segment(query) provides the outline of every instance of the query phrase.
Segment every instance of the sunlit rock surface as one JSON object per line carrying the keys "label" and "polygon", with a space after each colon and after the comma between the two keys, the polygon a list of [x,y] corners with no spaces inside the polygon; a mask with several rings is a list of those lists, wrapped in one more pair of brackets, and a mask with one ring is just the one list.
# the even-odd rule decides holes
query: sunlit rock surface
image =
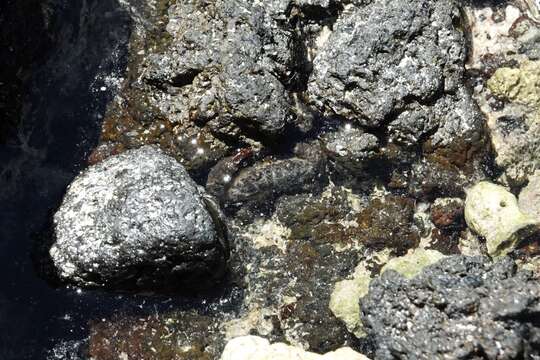
{"label": "sunlit rock surface", "polygon": [[94,286],[120,289],[124,287],[143,288],[167,287],[194,290],[219,278],[223,273],[227,256],[226,234],[220,223],[218,210],[212,207],[211,201],[205,199],[203,190],[199,189],[181,165],[155,147],[147,146],[112,157],[99,164],[89,168],[76,178],[69,188],[61,206],[54,217],[54,230],[55,242],[50,251],[51,256],[61,278],[81,286]]}
{"label": "sunlit rock surface", "polygon": [[[298,0],[130,0],[121,2],[134,17],[125,77],[97,79],[99,94],[103,89],[120,89],[105,115],[100,142],[87,161],[97,167],[151,143],[180,163],[192,179],[185,194],[173,186],[173,196],[145,202],[144,179],[135,180],[133,197],[140,212],[118,211],[111,217],[107,211],[117,209],[118,201],[100,211],[115,224],[138,222],[138,227],[119,228],[127,239],[141,239],[142,245],[180,234],[206,244],[199,259],[191,252],[179,260],[182,276],[172,278],[178,269],[143,246],[145,254],[130,255],[140,244],[115,254],[116,241],[106,241],[101,254],[119,255],[114,279],[108,279],[105,286],[113,289],[123,289],[128,283],[138,288],[168,287],[173,281],[181,290],[190,290],[222,274],[226,251],[217,230],[221,220],[228,225],[231,248],[229,270],[221,283],[212,287],[215,296],[146,295],[135,310],[124,310],[137,295],[114,295],[116,305],[102,309],[92,304],[89,340],[84,340],[93,359],[126,358],[218,360],[229,339],[257,334],[270,344],[281,343],[283,350],[326,355],[344,347],[377,359],[377,344],[388,329],[379,328],[366,336],[360,319],[361,298],[367,294],[369,282],[390,267],[414,278],[426,266],[449,254],[485,255],[493,251],[487,237],[468,230],[464,217],[465,189],[485,179],[511,186],[517,195],[535,167],[527,165],[526,176],[514,176],[513,168],[525,169],[522,162],[535,155],[534,126],[527,130],[527,139],[516,135],[530,122],[533,106],[521,102],[507,90],[507,76],[498,76],[517,71],[528,76],[520,76],[519,87],[534,77],[523,65],[538,54],[537,27],[530,2],[400,1]],[[83,284],[97,286],[110,268],[96,264],[91,255],[78,263],[88,274]],[[534,269],[535,238],[513,250],[519,265]],[[201,211],[197,220],[181,211],[169,216],[179,203]],[[125,272],[121,263],[139,269],[141,260],[164,267]],[[54,350],[59,354],[69,353],[72,343],[61,341]],[[225,215],[221,216],[202,188],[215,198]],[[448,308],[460,307],[460,298],[449,298]],[[510,326],[513,330],[526,322],[519,315]],[[182,170],[166,177],[189,179]],[[520,353],[507,351],[508,358],[520,358]],[[161,178],[162,168],[147,174]],[[508,148],[510,152],[505,163],[500,156]],[[94,299],[94,292],[83,293],[85,299]],[[486,122],[475,101],[478,101],[488,121]],[[106,183],[110,189],[120,178]],[[175,248],[159,249],[178,254]],[[431,331],[421,335],[430,340]]]}
{"label": "sunlit rock surface", "polygon": [[468,190],[465,206],[465,218],[469,227],[474,231],[485,238],[488,252],[492,256],[499,256],[504,255],[512,251],[520,242],[533,234],[538,232],[538,220],[531,216],[523,212],[519,208],[517,198],[502,186],[487,182],[481,182]]}
{"label": "sunlit rock surface", "polygon": [[370,360],[349,348],[345,348],[339,349],[333,352],[322,355],[307,352],[299,348],[292,347],[282,343],[271,344],[265,339],[253,336],[247,336],[231,340],[226,346],[220,360],[272,360],[277,358],[285,360],[338,360],[342,359],[355,360]]}
{"label": "sunlit rock surface", "polygon": [[454,256],[442,260],[436,264],[428,267],[412,279],[408,279],[394,271],[387,271],[379,278],[372,281],[368,295],[361,300],[362,320],[368,334],[372,335],[376,343],[376,359],[395,359],[397,353],[400,359],[418,359],[422,358],[437,359],[453,358],[474,359],[480,357],[487,359],[505,359],[534,358],[539,356],[540,342],[540,329],[536,320],[540,293],[540,283],[526,271],[517,271],[515,263],[507,257],[493,264],[487,257],[474,257]]}

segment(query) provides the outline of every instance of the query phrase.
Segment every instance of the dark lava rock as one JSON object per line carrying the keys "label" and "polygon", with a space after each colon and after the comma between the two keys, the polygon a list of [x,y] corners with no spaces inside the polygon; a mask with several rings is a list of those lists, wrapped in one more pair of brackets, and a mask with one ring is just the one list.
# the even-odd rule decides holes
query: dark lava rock
{"label": "dark lava rock", "polygon": [[[254,183],[254,179],[287,179],[275,168],[289,168],[287,172],[300,178],[317,166],[313,159],[290,157],[295,145],[318,138],[330,160],[332,181],[353,188],[358,177],[370,182],[379,177],[387,183],[394,166],[398,167],[394,184],[416,198],[437,190],[441,179],[453,185],[450,197],[462,192],[464,181],[455,182],[459,177],[470,178],[481,171],[476,166],[466,167],[478,156],[476,149],[484,145],[482,118],[469,93],[462,85],[466,48],[458,2],[442,0],[407,3],[384,0],[364,1],[221,0],[217,1],[185,0],[174,3],[158,23],[167,41],[150,47],[132,43],[133,52],[141,55],[139,61],[131,65],[127,79],[105,118],[102,141],[121,144],[126,149],[154,142],[174,156],[196,177],[204,179],[215,165],[235,171],[235,176],[217,170],[210,173],[209,191],[213,186],[224,203],[244,203],[254,197],[245,182]],[[269,155],[264,164],[254,161],[237,169],[235,152],[246,147]],[[430,171],[437,163],[410,169],[435,152],[442,158],[450,158],[451,167],[445,167],[443,176],[437,176],[441,169]],[[277,189],[275,195],[302,191],[287,189],[273,181],[262,180],[252,187],[268,195],[267,183]],[[238,178],[239,188],[247,196],[237,195],[234,179],[223,183],[229,176]],[[290,168],[298,169],[296,176]]]}
{"label": "dark lava rock", "polygon": [[219,213],[201,189],[194,183],[181,165],[155,147],[146,146],[107,159],[81,173],[70,186],[61,206],[54,217],[54,228],[55,242],[50,251],[52,259],[62,279],[81,286],[91,286],[113,288],[172,288],[188,286],[190,290],[203,287],[217,279],[223,274],[227,256],[227,241],[225,231],[219,219]]}
{"label": "dark lava rock", "polygon": [[452,256],[426,268],[413,279],[408,280],[394,271],[387,271],[379,278],[372,281],[368,295],[361,300],[362,320],[368,333],[376,343],[376,359],[537,359],[540,355],[540,284],[529,272],[517,270],[515,263],[507,257],[495,263],[484,257]]}
{"label": "dark lava rock", "polygon": [[230,135],[238,129],[247,129],[269,135],[276,135],[282,133],[292,114],[286,87],[290,64],[294,62],[293,52],[289,49],[294,42],[294,32],[279,23],[274,17],[279,12],[284,13],[286,7],[278,1],[271,1],[267,4],[260,2],[234,0],[213,2],[191,1],[181,1],[169,10],[170,23],[167,30],[173,35],[174,42],[165,52],[148,56],[144,80],[172,95],[173,99],[163,97],[159,104],[159,108],[167,108],[166,112],[174,114],[173,120],[181,121],[192,120],[205,123],[210,122],[209,127],[218,134]]}
{"label": "dark lava rock", "polygon": [[368,162],[376,157],[379,147],[379,140],[375,135],[365,132],[349,123],[339,127],[336,131],[331,131],[324,133],[321,137],[324,147],[327,153],[338,173],[357,175],[362,174]]}
{"label": "dark lava rock", "polygon": [[454,23],[459,23],[460,15],[455,1],[436,1],[426,0],[411,2],[400,2],[388,0],[376,0],[362,6],[349,6],[333,26],[333,31],[314,60],[313,71],[308,87],[308,93],[313,103],[323,111],[358,121],[362,125],[379,126],[387,116],[411,102],[427,102],[440,96],[443,91],[450,92],[456,90],[463,74],[463,63],[466,55],[464,36]]}

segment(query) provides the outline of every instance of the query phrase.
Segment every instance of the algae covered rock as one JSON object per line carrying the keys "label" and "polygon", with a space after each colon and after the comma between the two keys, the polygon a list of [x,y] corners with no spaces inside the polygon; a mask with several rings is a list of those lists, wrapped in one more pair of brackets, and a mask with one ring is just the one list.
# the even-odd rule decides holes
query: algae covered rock
{"label": "algae covered rock", "polygon": [[497,155],[496,163],[504,169],[508,182],[513,185],[523,185],[534,171],[540,167],[540,121],[540,61],[533,61],[525,60],[517,67],[503,67],[496,70],[492,77],[488,80],[487,85],[492,95],[507,102],[501,110],[493,115],[497,119],[487,122],[491,129],[491,136],[494,149]]}
{"label": "algae covered rock", "polygon": [[357,300],[367,295],[371,278],[370,272],[364,267],[360,265],[356,269],[352,279],[344,280],[336,283],[330,298],[329,308],[335,316],[343,321],[350,332],[354,333],[356,337],[360,337],[365,336],[360,318],[360,308]]}
{"label": "algae covered rock", "polygon": [[342,348],[332,352],[322,355],[305,351],[301,349],[281,343],[270,344],[268,340],[254,336],[246,336],[233,339],[227,344],[220,360],[276,360],[274,359],[286,360],[370,360],[368,358],[360,354],[349,348]]}
{"label": "algae covered rock", "polygon": [[406,253],[408,249],[416,247],[418,245],[420,238],[418,230],[413,224],[415,204],[414,200],[410,198],[391,195],[372,199],[368,206],[361,210],[356,219],[359,228],[353,228],[354,236],[360,240],[360,242],[375,250],[381,250],[385,248],[393,248],[398,255]]}
{"label": "algae covered rock", "polygon": [[442,229],[453,228],[459,228],[463,224],[464,208],[464,201],[459,198],[440,198],[435,200],[430,210],[430,216],[431,220],[435,226]]}
{"label": "algae covered rock", "polygon": [[422,271],[424,267],[434,264],[446,256],[435,250],[427,250],[419,248],[406,255],[389,260],[381,270],[381,274],[388,270],[394,270],[406,278],[412,278]]}
{"label": "algae covered rock", "polygon": [[220,221],[217,210],[203,192],[191,179],[182,165],[153,146],[146,146],[107,159],[83,172],[72,182],[54,219],[54,230],[55,242],[49,252],[62,280],[82,286],[92,286],[112,288],[133,288],[176,287],[189,286],[188,290],[195,289],[213,282],[223,274],[228,254],[225,232]]}
{"label": "algae covered rock", "polygon": [[497,69],[493,75],[488,81],[487,85],[493,94],[525,105],[534,106],[540,106],[540,61],[524,61],[519,68],[509,68],[505,67]]}
{"label": "algae covered rock", "polygon": [[[370,283],[372,279],[371,272],[362,264],[355,269],[352,279],[348,279],[337,282],[331,295],[329,306],[333,314],[345,323],[349,331],[359,338],[367,335],[364,329],[360,316],[360,306],[361,300],[368,292]],[[388,270],[394,270],[407,278],[411,278],[417,275],[421,270],[427,266],[437,262],[446,256],[435,250],[426,250],[419,248],[403,256],[391,259],[380,270],[381,274]]]}
{"label": "algae covered rock", "polygon": [[408,279],[394,271],[387,271],[380,277],[372,281],[368,295],[361,300],[362,320],[368,335],[373,336],[376,349],[375,358],[380,360],[403,359],[534,359],[540,356],[540,328],[538,324],[538,306],[540,299],[540,283],[528,271],[518,271],[515,263],[507,257],[495,263],[485,257],[451,256],[427,267],[414,278]]}
{"label": "algae covered rock", "polygon": [[512,251],[519,242],[538,230],[538,221],[524,213],[519,209],[517,200],[515,196],[502,186],[487,182],[481,182],[468,190],[465,205],[465,218],[468,226],[474,231],[485,238],[488,252],[492,256],[499,256],[504,255]]}
{"label": "algae covered rock", "polygon": [[520,192],[518,201],[520,209],[525,213],[535,218],[540,222],[540,171],[536,171],[533,175],[529,177],[529,182],[527,186]]}

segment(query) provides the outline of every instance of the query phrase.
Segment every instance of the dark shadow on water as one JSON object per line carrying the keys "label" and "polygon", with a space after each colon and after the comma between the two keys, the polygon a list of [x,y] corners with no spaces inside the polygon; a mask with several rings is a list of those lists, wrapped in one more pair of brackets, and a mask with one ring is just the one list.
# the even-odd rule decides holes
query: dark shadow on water
{"label": "dark shadow on water", "polygon": [[[51,214],[58,205],[68,184],[84,166],[87,155],[97,143],[106,105],[113,98],[115,87],[126,70],[127,48],[133,26],[132,19],[117,0],[41,0],[42,11],[46,12],[51,42],[37,53],[34,66],[23,81],[21,117],[17,126],[0,143],[0,360],[46,359],[46,352],[59,342],[81,339],[88,335],[88,322],[115,314],[143,314],[190,306],[194,300],[161,296],[140,296],[87,291],[52,286],[37,275],[32,259],[32,246],[49,221]],[[18,26],[18,19],[9,19],[8,26]],[[212,311],[211,301],[207,308],[202,310]],[[16,2],[6,0],[7,7]],[[23,26],[20,31],[29,31]]]}

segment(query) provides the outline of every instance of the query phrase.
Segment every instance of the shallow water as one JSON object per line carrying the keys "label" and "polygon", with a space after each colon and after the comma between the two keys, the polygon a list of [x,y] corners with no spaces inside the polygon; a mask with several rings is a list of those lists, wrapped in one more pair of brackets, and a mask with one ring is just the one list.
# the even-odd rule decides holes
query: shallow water
{"label": "shallow water", "polygon": [[88,334],[88,322],[115,314],[145,314],[183,306],[188,303],[166,297],[154,297],[111,294],[52,286],[39,276],[33,259],[35,241],[42,241],[40,235],[47,226],[51,214],[59,204],[67,185],[84,166],[86,157],[98,140],[101,122],[107,102],[111,100],[125,70],[128,40],[132,29],[132,20],[125,9],[115,0],[72,0],[50,2],[56,22],[52,30],[55,40],[40,64],[33,69],[26,86],[22,119],[17,134],[0,145],[0,291],[0,360],[58,358],[50,355],[50,349],[62,342],[84,339]]}

